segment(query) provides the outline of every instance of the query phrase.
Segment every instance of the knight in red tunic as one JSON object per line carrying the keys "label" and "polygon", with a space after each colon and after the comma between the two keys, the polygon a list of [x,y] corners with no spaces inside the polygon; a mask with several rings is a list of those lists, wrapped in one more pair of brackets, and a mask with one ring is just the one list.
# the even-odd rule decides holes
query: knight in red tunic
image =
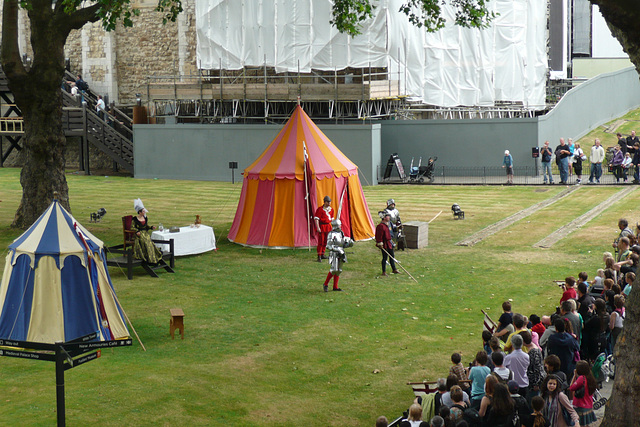
{"label": "knight in red tunic", "polygon": [[334,218],[334,210],[330,207],[331,201],[328,195],[323,198],[323,206],[318,207],[314,215],[314,219],[316,226],[316,230],[318,233],[317,254],[318,256],[317,261],[320,262],[324,259],[329,259],[325,256],[325,252],[327,243],[327,235],[332,229],[331,222]]}

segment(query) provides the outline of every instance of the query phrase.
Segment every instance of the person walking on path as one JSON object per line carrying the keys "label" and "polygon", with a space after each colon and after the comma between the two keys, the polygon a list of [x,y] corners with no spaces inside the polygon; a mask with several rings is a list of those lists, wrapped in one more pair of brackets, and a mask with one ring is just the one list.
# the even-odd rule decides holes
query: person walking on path
{"label": "person walking on path", "polygon": [[604,148],[601,146],[600,139],[596,138],[595,143],[591,150],[590,162],[591,164],[591,171],[589,179],[589,183],[592,184],[594,183],[594,178],[597,183],[600,183],[600,178],[602,174],[602,163],[605,159],[605,155]]}
{"label": "person walking on path", "polygon": [[510,154],[509,150],[505,150],[504,155],[503,161],[502,168],[506,168],[507,179],[507,185],[512,185],[513,183],[513,159],[511,155]]}
{"label": "person walking on path", "polygon": [[386,271],[386,264],[388,259],[394,274],[399,274],[395,264],[395,258],[393,246],[393,242],[390,230],[390,215],[386,214],[376,228],[375,238],[376,240],[376,245],[381,249],[382,255],[382,260],[381,264],[382,268],[382,276],[387,276]]}
{"label": "person walking on path", "polygon": [[553,152],[549,145],[549,141],[545,141],[544,145],[541,151],[541,157],[543,177],[543,183],[546,184],[548,179],[549,184],[553,184],[553,179],[551,161],[553,156]]}

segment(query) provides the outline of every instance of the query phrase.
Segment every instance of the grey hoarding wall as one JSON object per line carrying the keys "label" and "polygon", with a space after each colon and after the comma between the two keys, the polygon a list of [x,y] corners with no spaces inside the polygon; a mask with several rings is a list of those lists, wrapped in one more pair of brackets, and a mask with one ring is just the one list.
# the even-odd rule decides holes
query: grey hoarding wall
{"label": "grey hoarding wall", "polygon": [[[242,181],[241,172],[253,162],[267,147],[283,127],[278,125],[208,125],[176,124],[172,125],[134,125],[134,134],[135,178],[151,178],[197,180],[231,181],[232,177],[228,162],[238,162],[238,168],[235,172],[235,181]],[[321,130],[347,157],[359,167],[360,177],[363,185],[377,185],[376,175],[380,162],[380,124],[372,125],[321,125]]]}
{"label": "grey hoarding wall", "polygon": [[[549,140],[554,148],[557,145],[560,137],[580,138],[596,127],[621,116],[640,105],[640,81],[637,71],[632,66],[623,70],[600,75],[583,83],[566,93],[554,109],[544,116],[539,118],[539,145],[543,144],[545,140]],[[613,131],[609,140],[601,142],[606,146],[615,144],[617,139]]]}
{"label": "grey hoarding wall", "polygon": [[392,153],[397,153],[407,171],[412,157],[417,161],[422,155],[423,165],[430,156],[437,156],[436,170],[451,167],[501,167],[505,150],[509,149],[516,166],[534,166],[534,161],[531,155],[531,148],[537,145],[537,119],[532,118],[524,119],[492,119],[391,121],[385,122],[382,128],[382,157],[384,164]]}

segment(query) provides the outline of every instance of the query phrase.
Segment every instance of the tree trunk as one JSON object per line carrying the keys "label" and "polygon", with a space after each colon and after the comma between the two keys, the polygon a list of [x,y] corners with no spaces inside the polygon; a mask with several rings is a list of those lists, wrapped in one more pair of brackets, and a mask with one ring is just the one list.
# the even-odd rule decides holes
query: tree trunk
{"label": "tree trunk", "polygon": [[[614,427],[637,426],[640,419],[640,351],[640,318],[640,273],[635,281],[632,292],[626,302],[626,311],[623,332],[617,341],[614,353],[616,364],[616,374],[611,396],[606,405],[605,414],[601,424],[602,427]],[[640,19],[640,3],[636,0],[591,0],[592,3],[597,4],[613,35],[619,41],[640,75],[640,27],[638,23]]]}
{"label": "tree trunk", "polygon": [[64,171],[66,141],[61,124],[61,98],[60,89],[58,84],[53,92],[47,88],[41,87],[35,91],[31,91],[32,101],[20,106],[23,113],[25,128],[24,144],[25,162],[21,172],[20,179],[23,190],[22,198],[12,225],[23,229],[29,227],[42,213],[49,205],[54,197],[54,191],[58,192],[58,198],[63,206],[69,210],[68,195],[68,187]]}

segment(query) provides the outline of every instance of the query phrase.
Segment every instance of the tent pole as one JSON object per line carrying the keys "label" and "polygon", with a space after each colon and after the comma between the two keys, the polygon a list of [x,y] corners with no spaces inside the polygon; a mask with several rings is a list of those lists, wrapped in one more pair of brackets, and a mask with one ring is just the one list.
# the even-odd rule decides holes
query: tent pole
{"label": "tent pole", "polygon": [[310,245],[310,234],[311,225],[309,207],[309,192],[307,180],[307,155],[306,144],[303,140],[304,160],[303,164],[304,170],[304,179],[306,196],[305,197],[306,212],[306,216],[308,235],[308,251],[311,252]]}

